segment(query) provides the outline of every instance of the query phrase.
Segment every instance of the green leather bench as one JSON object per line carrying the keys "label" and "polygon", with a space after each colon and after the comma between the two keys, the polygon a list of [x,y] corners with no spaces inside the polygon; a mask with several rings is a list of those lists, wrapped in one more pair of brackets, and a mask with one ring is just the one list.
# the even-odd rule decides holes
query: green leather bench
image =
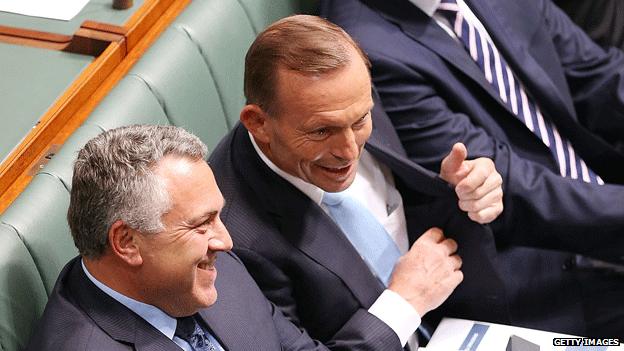
{"label": "green leather bench", "polygon": [[30,334],[35,320],[40,316],[43,311],[47,298],[40,275],[28,251],[13,228],[4,224],[0,224],[0,350],[5,351],[22,349]]}
{"label": "green leather bench", "polygon": [[314,1],[294,0],[195,0],[158,39],[139,61],[98,106],[81,127],[76,130],[50,162],[35,177],[26,189],[0,217],[0,351],[14,351],[24,347],[49,294],[62,267],[69,259],[77,254],[65,218],[69,200],[73,163],[77,152],[90,139],[103,131],[129,124],[166,124],[184,127],[197,135],[211,148],[236,124],[240,108],[244,105],[243,86],[244,54],[257,33],[275,20],[293,13],[308,12],[314,7]]}

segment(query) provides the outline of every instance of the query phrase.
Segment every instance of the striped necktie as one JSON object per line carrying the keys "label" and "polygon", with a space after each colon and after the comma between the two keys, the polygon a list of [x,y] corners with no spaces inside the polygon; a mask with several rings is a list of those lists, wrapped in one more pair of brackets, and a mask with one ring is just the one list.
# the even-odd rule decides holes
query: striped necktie
{"label": "striped necktie", "polygon": [[550,150],[559,167],[561,176],[576,179],[580,179],[588,183],[604,184],[603,180],[591,170],[575,151],[571,143],[559,133],[554,123],[542,113],[537,105],[527,93],[521,83],[511,70],[504,57],[501,56],[484,27],[476,20],[464,17],[456,0],[442,0],[437,11],[448,20],[453,30],[473,59],[484,74],[486,79],[498,93],[501,99],[505,103],[518,119],[524,123]]}

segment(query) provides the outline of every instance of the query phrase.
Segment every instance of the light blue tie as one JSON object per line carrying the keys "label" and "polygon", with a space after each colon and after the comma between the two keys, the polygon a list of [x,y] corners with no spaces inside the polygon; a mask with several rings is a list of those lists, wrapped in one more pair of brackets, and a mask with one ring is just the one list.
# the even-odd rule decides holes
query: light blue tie
{"label": "light blue tie", "polygon": [[[395,264],[401,255],[397,246],[385,229],[367,208],[358,201],[343,192],[335,193],[324,192],[322,203],[326,205],[332,218],[341,229],[356,250],[364,259],[370,268],[383,283],[387,287]],[[418,329],[422,337],[428,341],[431,337],[431,333],[421,324]]]}
{"label": "light blue tie", "polygon": [[396,245],[385,229],[366,207],[362,206],[359,202],[342,192],[338,193],[329,193],[325,192],[322,201],[327,207],[330,215],[342,230],[348,239],[378,278],[387,286],[394,266],[396,262],[401,255]]}
{"label": "light blue tie", "polygon": [[554,158],[558,163],[561,176],[582,180],[588,183],[604,184],[603,180],[587,166],[585,162],[575,150],[571,142],[559,133],[557,128],[551,120],[542,114],[540,108],[526,91],[505,60],[482,27],[474,24],[464,17],[460,8],[455,0],[442,0],[437,11],[448,20],[451,26],[465,48],[484,74],[486,79],[498,93],[501,99],[512,111],[516,117],[526,125],[550,150]]}

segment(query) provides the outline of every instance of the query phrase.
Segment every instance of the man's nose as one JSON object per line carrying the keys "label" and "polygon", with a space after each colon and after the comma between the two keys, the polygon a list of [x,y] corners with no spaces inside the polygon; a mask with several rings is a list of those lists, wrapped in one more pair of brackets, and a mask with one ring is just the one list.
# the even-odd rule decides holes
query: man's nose
{"label": "man's nose", "polygon": [[348,129],[343,132],[335,135],[334,134],[332,149],[332,155],[340,159],[348,161],[351,161],[358,158],[360,148],[357,142],[355,134],[352,129]]}
{"label": "man's nose", "polygon": [[215,235],[209,240],[208,249],[210,251],[216,252],[217,251],[229,251],[233,248],[233,243],[230,235],[227,229],[224,225],[222,221],[218,217],[215,230]]}

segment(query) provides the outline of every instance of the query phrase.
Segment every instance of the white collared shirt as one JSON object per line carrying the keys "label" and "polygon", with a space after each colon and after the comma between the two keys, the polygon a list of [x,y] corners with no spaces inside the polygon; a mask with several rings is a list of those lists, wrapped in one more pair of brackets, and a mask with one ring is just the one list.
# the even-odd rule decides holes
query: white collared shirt
{"label": "white collared shirt", "polygon": [[420,9],[430,17],[432,17],[435,12],[440,4],[441,0],[409,0],[409,1]]}
{"label": "white collared shirt", "polygon": [[[447,34],[457,41],[460,41],[447,19],[442,15],[436,12],[441,0],[407,0],[426,14],[434,19]],[[478,19],[463,0],[456,0],[457,3],[461,10],[462,15],[469,21],[474,24],[483,28],[483,33],[487,33]]]}
{"label": "white collared shirt", "polygon": [[[383,226],[397,245],[401,254],[407,253],[409,247],[405,215],[401,195],[396,189],[391,172],[386,166],[381,164],[367,151],[363,149],[355,179],[350,187],[344,191],[365,206]],[[417,350],[417,341],[414,334],[421,322],[421,318],[412,305],[395,292],[386,289],[378,298],[368,311],[389,326],[398,336],[403,346],[409,341],[410,349]],[[248,135],[255,150],[264,163],[274,172],[300,190],[328,214],[328,209],[322,202],[324,191],[318,187],[284,171],[275,165],[260,149],[251,134]]]}

